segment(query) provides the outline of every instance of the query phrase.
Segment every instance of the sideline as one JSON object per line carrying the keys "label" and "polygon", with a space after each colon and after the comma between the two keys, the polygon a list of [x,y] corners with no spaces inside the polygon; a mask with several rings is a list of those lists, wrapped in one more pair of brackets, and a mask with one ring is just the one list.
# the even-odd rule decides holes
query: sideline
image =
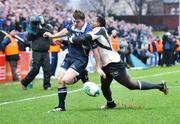
{"label": "sideline", "polygon": [[[45,98],[57,95],[55,92],[54,94],[46,95],[39,96],[27,98],[23,99],[17,100],[6,102],[4,102],[0,103],[0,106],[9,104],[22,102],[27,101],[38,99],[43,98]],[[153,75],[143,76],[132,78],[135,79],[142,79],[150,77],[158,77],[164,75],[173,74],[171,73],[176,73],[180,72],[180,71],[171,71],[173,72],[168,72],[156,74]],[[69,91],[68,90],[68,94],[69,94],[81,91],[83,90],[81,87],[80,89]],[[172,86],[169,88],[176,87],[180,87],[180,86]],[[114,80],[113,82],[115,82]]]}

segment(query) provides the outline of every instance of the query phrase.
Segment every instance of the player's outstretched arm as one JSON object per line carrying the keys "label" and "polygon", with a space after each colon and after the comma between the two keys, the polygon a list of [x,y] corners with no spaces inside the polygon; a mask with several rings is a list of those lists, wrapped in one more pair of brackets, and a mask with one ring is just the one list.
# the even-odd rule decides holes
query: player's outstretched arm
{"label": "player's outstretched arm", "polygon": [[52,38],[60,37],[64,36],[68,34],[68,30],[65,28],[63,29],[59,32],[55,34],[51,34],[50,32],[45,32],[43,35],[43,37],[47,37]]}

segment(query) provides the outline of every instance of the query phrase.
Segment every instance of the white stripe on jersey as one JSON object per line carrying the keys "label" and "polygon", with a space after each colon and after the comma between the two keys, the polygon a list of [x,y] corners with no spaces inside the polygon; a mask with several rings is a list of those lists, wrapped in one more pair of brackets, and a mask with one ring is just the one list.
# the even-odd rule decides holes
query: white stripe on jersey
{"label": "white stripe on jersey", "polygon": [[75,28],[73,24],[72,29],[72,30],[76,32],[82,32],[82,34],[85,30],[88,24],[86,21],[81,29],[79,29]]}
{"label": "white stripe on jersey", "polygon": [[[108,37],[109,37],[105,28],[103,27],[98,27],[94,28],[91,32],[87,33],[91,35],[93,40],[95,40],[95,39],[100,43],[107,47],[111,47],[112,49],[112,46],[110,42]],[[110,50],[100,47],[98,47],[99,53],[101,57],[103,67],[104,66],[105,66],[110,63],[113,62],[119,62],[120,60],[120,56],[117,52]]]}

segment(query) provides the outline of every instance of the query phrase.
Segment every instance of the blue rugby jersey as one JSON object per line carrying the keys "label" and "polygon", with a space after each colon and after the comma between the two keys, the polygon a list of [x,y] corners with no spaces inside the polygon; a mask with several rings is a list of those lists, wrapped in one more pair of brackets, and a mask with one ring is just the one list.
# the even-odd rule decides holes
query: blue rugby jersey
{"label": "blue rugby jersey", "polygon": [[[89,53],[90,50],[96,48],[97,46],[97,45],[94,41],[94,43],[88,41],[84,43],[83,43],[80,45],[69,43],[68,49],[68,53],[67,55],[73,58],[74,58],[87,61]],[[85,22],[85,23],[81,30],[77,29],[74,29],[76,28],[72,25],[67,25],[66,28],[70,33],[69,37],[72,37],[84,35],[91,31],[92,29],[89,23]]]}

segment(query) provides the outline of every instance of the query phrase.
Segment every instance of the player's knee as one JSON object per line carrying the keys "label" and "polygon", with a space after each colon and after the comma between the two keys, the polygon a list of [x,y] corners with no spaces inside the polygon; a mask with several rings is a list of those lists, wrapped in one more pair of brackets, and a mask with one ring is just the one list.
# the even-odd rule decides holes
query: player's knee
{"label": "player's knee", "polygon": [[66,79],[62,78],[61,81],[61,82],[66,83],[68,83],[68,79]]}
{"label": "player's knee", "polygon": [[58,84],[60,85],[62,83],[61,79],[58,79]]}
{"label": "player's knee", "polygon": [[62,78],[60,82],[62,82],[66,84],[71,84],[75,81],[73,79],[63,78]]}
{"label": "player's knee", "polygon": [[58,86],[62,87],[65,86],[65,82],[61,79],[58,79]]}

